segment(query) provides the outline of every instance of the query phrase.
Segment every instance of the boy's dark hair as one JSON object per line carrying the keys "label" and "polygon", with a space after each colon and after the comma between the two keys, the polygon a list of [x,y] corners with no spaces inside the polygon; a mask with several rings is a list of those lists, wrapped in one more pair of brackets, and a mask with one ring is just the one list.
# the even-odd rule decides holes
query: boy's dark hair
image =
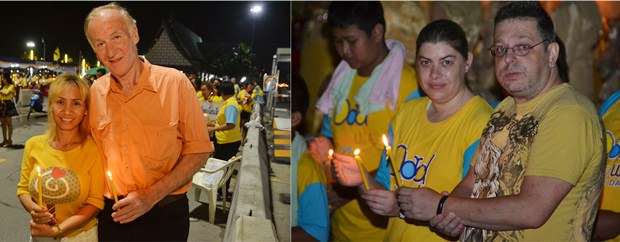
{"label": "boy's dark hair", "polygon": [[553,21],[538,1],[531,1],[525,2],[515,1],[517,2],[512,2],[500,8],[495,16],[494,23],[496,27],[501,22],[508,19],[524,19],[531,18],[535,20],[537,24],[537,30],[542,38],[548,40],[543,43],[545,48],[552,42],[556,40]]}
{"label": "boy's dark hair", "polygon": [[559,46],[559,53],[558,58],[556,61],[557,68],[558,70],[559,76],[563,81],[568,83],[570,81],[569,78],[569,67],[567,63],[566,56],[566,48],[563,42],[560,38],[560,37],[556,35],[555,43],[556,42],[557,42]]}
{"label": "boy's dark hair", "polygon": [[292,97],[291,104],[292,112],[300,112],[304,117],[308,107],[308,102],[309,96],[308,92],[307,87],[303,78],[297,74],[294,73],[291,85],[292,90]]}
{"label": "boy's dark hair", "polygon": [[328,17],[327,22],[329,27],[334,28],[345,28],[352,25],[356,25],[360,29],[364,31],[369,37],[376,24],[382,24],[385,31],[386,27],[382,4],[378,1],[335,1],[330,4],[328,12]]}
{"label": "boy's dark hair", "polygon": [[235,94],[234,85],[232,82],[228,81],[224,82],[221,82],[218,89],[219,89],[219,91],[222,95],[233,95]]}
{"label": "boy's dark hair", "polygon": [[436,20],[426,25],[420,32],[417,39],[416,44],[416,55],[418,54],[421,46],[425,43],[430,42],[432,43],[445,42],[460,53],[465,60],[467,60],[468,52],[468,44],[465,32],[458,24],[450,20],[444,19],[439,19],[441,20]]}

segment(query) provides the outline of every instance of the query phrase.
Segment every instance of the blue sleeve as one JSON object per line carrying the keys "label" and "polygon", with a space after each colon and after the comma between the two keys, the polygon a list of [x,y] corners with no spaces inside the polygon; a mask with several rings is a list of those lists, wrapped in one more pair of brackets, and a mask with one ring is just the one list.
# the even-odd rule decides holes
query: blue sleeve
{"label": "blue sleeve", "polygon": [[237,116],[239,112],[239,110],[233,105],[229,105],[231,106],[227,106],[225,110],[226,124],[236,124]]}
{"label": "blue sleeve", "polygon": [[[391,179],[390,181],[391,173],[391,165],[388,161],[387,163],[386,149],[384,148],[382,153],[381,158],[375,179],[375,181],[382,185],[388,190],[390,190],[390,185]],[[393,144],[393,132],[391,122],[388,129],[388,139],[390,144]]]}
{"label": "blue sleeve", "polygon": [[477,140],[467,148],[464,154],[463,161],[463,169],[462,178],[464,178],[465,177],[467,173],[471,163],[471,159],[472,159],[475,152],[479,144],[480,140],[479,139]]}
{"label": "blue sleeve", "polygon": [[316,239],[322,242],[328,241],[330,224],[329,211],[328,203],[325,186],[320,182],[315,182],[317,183],[310,184],[298,198],[298,223],[301,228]]}
{"label": "blue sleeve", "polygon": [[319,133],[322,135],[331,139],[333,139],[333,135],[331,129],[329,115],[324,115],[322,124],[321,129]]}
{"label": "blue sleeve", "polygon": [[600,111],[600,115],[601,117],[604,116],[609,109],[610,108],[620,99],[620,91],[613,93],[610,97],[609,96],[601,106]]}

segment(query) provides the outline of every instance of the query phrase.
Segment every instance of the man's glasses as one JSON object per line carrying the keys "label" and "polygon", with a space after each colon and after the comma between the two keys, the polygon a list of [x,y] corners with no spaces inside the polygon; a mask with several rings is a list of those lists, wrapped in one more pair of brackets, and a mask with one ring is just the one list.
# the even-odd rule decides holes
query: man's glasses
{"label": "man's glasses", "polygon": [[517,45],[511,48],[506,47],[502,46],[492,46],[488,49],[490,52],[492,56],[498,57],[502,57],[506,55],[510,49],[512,50],[515,55],[520,56],[524,56],[528,54],[531,49],[539,45],[544,42],[548,41],[548,39],[544,39],[544,40],[534,45],[522,44]]}

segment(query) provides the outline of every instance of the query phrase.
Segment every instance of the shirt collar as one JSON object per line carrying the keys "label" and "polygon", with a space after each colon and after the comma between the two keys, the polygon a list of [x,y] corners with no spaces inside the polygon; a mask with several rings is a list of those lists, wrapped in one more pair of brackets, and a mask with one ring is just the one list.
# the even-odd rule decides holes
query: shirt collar
{"label": "shirt collar", "polygon": [[[158,92],[157,85],[154,83],[156,79],[151,77],[151,69],[152,65],[145,57],[141,56],[139,58],[143,63],[143,69],[141,73],[140,78],[136,86],[136,90],[143,89],[148,90],[154,92]],[[101,82],[101,84],[95,86],[97,91],[102,95],[107,95],[113,88],[115,92],[121,92],[118,86],[111,87],[113,82],[111,74],[106,74],[106,75],[95,81],[97,82]]]}

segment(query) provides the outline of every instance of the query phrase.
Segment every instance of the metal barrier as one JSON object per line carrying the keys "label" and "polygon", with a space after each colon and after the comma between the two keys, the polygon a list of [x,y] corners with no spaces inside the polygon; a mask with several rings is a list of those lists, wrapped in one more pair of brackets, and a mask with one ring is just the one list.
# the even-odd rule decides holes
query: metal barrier
{"label": "metal barrier", "polygon": [[[228,217],[223,241],[277,241],[277,234],[272,221],[271,202],[271,195],[268,172],[269,168],[269,161],[267,155],[267,146],[265,133],[262,127],[248,127],[247,140],[243,148],[243,156],[237,176],[236,181],[235,189]],[[250,120],[254,124],[260,124],[261,113],[261,105],[255,104]]]}

